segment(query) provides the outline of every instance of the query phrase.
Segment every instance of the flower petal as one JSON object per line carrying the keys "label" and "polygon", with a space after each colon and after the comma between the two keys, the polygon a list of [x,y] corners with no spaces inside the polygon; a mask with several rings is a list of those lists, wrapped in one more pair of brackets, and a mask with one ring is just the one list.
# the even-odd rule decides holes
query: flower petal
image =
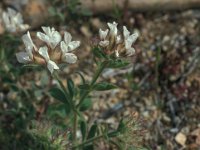
{"label": "flower petal", "polygon": [[18,52],[20,53],[16,53],[17,61],[21,63],[27,63],[31,61],[31,60],[28,53],[26,52]]}
{"label": "flower petal", "polygon": [[44,32],[45,33],[37,32],[37,37],[39,38],[43,41],[44,41],[53,49],[56,47],[61,40],[61,36],[60,33],[55,30],[55,28],[45,27],[43,26],[42,28]]}
{"label": "flower petal", "polygon": [[119,44],[121,41],[121,36],[119,34],[116,38],[116,44]]}
{"label": "flower petal", "polygon": [[12,20],[14,24],[18,25],[18,26],[22,24],[23,24],[23,19],[21,14],[19,13],[18,13],[14,16],[13,16]]}
{"label": "flower petal", "polygon": [[130,36],[130,32],[127,30],[126,26],[123,26],[123,31],[124,39],[126,39]]}
{"label": "flower petal", "polygon": [[109,30],[108,29],[104,31],[101,29],[99,29],[99,35],[101,40],[105,40],[105,39],[107,35]]}
{"label": "flower petal", "polygon": [[80,46],[80,41],[73,41],[69,43],[68,48],[69,46],[69,51],[72,51]]}
{"label": "flower petal", "polygon": [[37,32],[36,36],[41,40],[47,43],[48,44],[50,44],[49,39],[49,37],[43,33],[41,32]]}
{"label": "flower petal", "polygon": [[30,58],[34,57],[33,56],[32,52],[33,48],[37,49],[36,48],[31,38],[29,31],[28,30],[27,34],[23,35],[22,38],[24,44],[26,48],[27,53],[28,53]]}
{"label": "flower petal", "polygon": [[133,56],[131,55],[135,54],[135,49],[131,47],[132,48],[127,49],[126,52],[127,57],[128,56]]}
{"label": "flower petal", "polygon": [[16,32],[17,28],[16,30],[16,26],[11,19],[12,17],[13,16],[9,16],[9,14],[5,12],[3,12],[2,17],[2,19],[6,29],[7,30],[10,32]]}
{"label": "flower petal", "polygon": [[115,56],[118,57],[119,57],[119,51],[117,50],[115,50]]}
{"label": "flower petal", "polygon": [[54,72],[52,71],[59,69],[59,68],[56,63],[50,60],[47,62],[47,67],[51,74]]}
{"label": "flower petal", "polygon": [[3,22],[5,25],[9,25],[10,23],[9,17],[7,13],[3,12],[2,16]]}
{"label": "flower petal", "polygon": [[117,25],[119,25],[115,22],[111,23],[107,23],[107,24],[110,29],[110,31],[111,35],[112,35],[116,36],[118,31],[117,29]]}
{"label": "flower petal", "polygon": [[131,41],[129,42],[133,44],[137,39],[139,35],[138,34],[137,32],[129,36],[127,40]]}
{"label": "flower petal", "polygon": [[70,42],[71,42],[72,38],[71,34],[68,32],[64,32],[64,40],[67,46]]}
{"label": "flower petal", "polygon": [[53,50],[57,45],[58,45],[61,40],[61,36],[59,32],[56,31],[55,30],[50,38],[49,36],[51,44],[50,45]]}
{"label": "flower petal", "polygon": [[100,46],[105,47],[109,45],[109,41],[107,40],[103,40],[105,41],[100,41],[99,44]]}
{"label": "flower petal", "polygon": [[135,42],[138,37],[138,33],[135,33],[133,34],[126,39],[125,40],[125,48],[127,49],[131,48],[132,44]]}
{"label": "flower petal", "polygon": [[27,24],[21,24],[19,25],[20,31],[25,31],[31,27]]}
{"label": "flower petal", "polygon": [[44,32],[47,36],[50,36],[51,35],[51,31],[50,27],[47,27],[43,26],[41,27]]}
{"label": "flower petal", "polygon": [[14,9],[10,8],[7,9],[7,10],[10,17],[15,16],[17,13]]}
{"label": "flower petal", "polygon": [[60,46],[62,52],[64,53],[68,52],[68,47],[64,41],[61,41]]}
{"label": "flower petal", "polygon": [[43,58],[44,56],[44,59],[48,62],[50,60],[48,52],[48,49],[45,45],[44,47],[40,47],[38,53],[39,51],[39,53]]}
{"label": "flower petal", "polygon": [[65,53],[63,60],[65,62],[72,64],[76,62],[77,60],[77,56],[75,54],[71,53]]}

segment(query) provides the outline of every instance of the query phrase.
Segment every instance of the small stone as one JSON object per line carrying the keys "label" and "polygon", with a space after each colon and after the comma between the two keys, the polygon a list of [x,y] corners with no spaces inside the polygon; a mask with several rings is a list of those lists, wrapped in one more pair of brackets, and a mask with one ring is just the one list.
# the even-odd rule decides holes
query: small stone
{"label": "small stone", "polygon": [[185,147],[185,144],[187,139],[186,135],[180,132],[175,136],[175,141],[182,146]]}
{"label": "small stone", "polygon": [[80,30],[81,30],[81,31],[87,38],[91,38],[92,36],[92,34],[87,26],[82,26]]}

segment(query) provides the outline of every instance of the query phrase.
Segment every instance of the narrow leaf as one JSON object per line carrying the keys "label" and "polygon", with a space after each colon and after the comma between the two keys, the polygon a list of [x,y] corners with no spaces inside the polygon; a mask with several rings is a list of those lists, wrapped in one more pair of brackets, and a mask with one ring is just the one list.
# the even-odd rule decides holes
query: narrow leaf
{"label": "narrow leaf", "polygon": [[106,58],[106,56],[102,50],[103,49],[97,48],[99,47],[95,47],[92,49],[94,56],[96,56],[98,58]]}
{"label": "narrow leaf", "polygon": [[121,68],[126,66],[129,65],[129,62],[121,60],[121,59],[117,60],[110,60],[110,61],[107,67],[112,68]]}
{"label": "narrow leaf", "polygon": [[110,83],[105,82],[101,82],[94,85],[94,90],[101,91],[109,90],[117,88],[117,86]]}
{"label": "narrow leaf", "polygon": [[74,87],[74,83],[73,80],[69,79],[68,78],[67,82],[69,94],[72,100],[74,95],[74,89],[75,91]]}
{"label": "narrow leaf", "polygon": [[78,86],[80,88],[78,89],[85,90],[89,90],[90,89],[90,85],[88,84],[82,84]]}
{"label": "narrow leaf", "polygon": [[88,98],[84,99],[84,100],[80,107],[80,111],[85,111],[89,109],[90,107],[91,109],[92,103],[92,102],[90,98]]}
{"label": "narrow leaf", "polygon": [[87,127],[87,125],[85,121],[81,121],[80,123],[80,127],[82,135],[82,141],[84,141],[86,137]]}
{"label": "narrow leaf", "polygon": [[63,91],[60,89],[56,87],[55,87],[51,89],[50,88],[49,92],[51,95],[51,96],[60,101],[63,103],[66,103],[64,104],[68,103],[67,99]]}
{"label": "narrow leaf", "polygon": [[89,132],[88,135],[87,139],[93,138],[96,134],[97,130],[97,125],[95,124],[93,125],[91,126],[93,127],[91,127]]}

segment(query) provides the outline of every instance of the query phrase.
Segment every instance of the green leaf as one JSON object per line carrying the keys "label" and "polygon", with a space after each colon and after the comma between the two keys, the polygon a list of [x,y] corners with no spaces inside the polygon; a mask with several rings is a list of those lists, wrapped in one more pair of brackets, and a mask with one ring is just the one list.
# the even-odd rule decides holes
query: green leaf
{"label": "green leaf", "polygon": [[99,47],[95,47],[92,49],[94,56],[96,56],[98,58],[106,58],[106,56],[102,50],[102,49],[99,48]]}
{"label": "green leaf", "polygon": [[93,124],[91,127],[89,132],[88,135],[87,139],[93,138],[96,134],[97,130],[97,126],[98,128],[97,124]]}
{"label": "green leaf", "polygon": [[51,95],[51,96],[65,104],[68,103],[67,99],[64,92],[60,89],[56,87],[55,87],[51,89],[50,88],[49,92]]}
{"label": "green leaf", "polygon": [[[91,127],[89,132],[88,135],[87,139],[91,139],[91,138],[95,137],[97,130],[97,125],[95,124],[93,125],[91,126],[93,127]],[[94,148],[93,143],[89,144],[88,145],[83,147],[83,150],[93,150]]]}
{"label": "green leaf", "polygon": [[89,109],[90,107],[91,109],[92,104],[92,100],[89,98],[88,98],[84,99],[84,100],[80,107],[80,111],[85,111]]}
{"label": "green leaf", "polygon": [[75,91],[74,87],[74,83],[73,80],[69,79],[68,78],[67,82],[69,94],[72,100],[74,95],[74,89]]}
{"label": "green leaf", "polygon": [[65,110],[66,114],[69,114],[71,112],[71,108],[68,100],[64,92],[60,89],[56,87],[55,87],[51,89],[50,88],[49,92],[51,95],[53,97],[63,103],[64,103]]}
{"label": "green leaf", "polygon": [[102,91],[109,90],[117,88],[117,86],[110,83],[105,82],[101,82],[94,85],[94,90],[98,91]]}
{"label": "green leaf", "polygon": [[23,65],[22,68],[29,68],[36,67],[40,67],[40,65],[34,64],[26,64],[28,65]]}
{"label": "green leaf", "polygon": [[89,90],[90,89],[90,85],[88,84],[82,84],[78,86],[79,89],[84,90]]}
{"label": "green leaf", "polygon": [[117,59],[119,60],[110,60],[108,66],[106,67],[111,68],[121,68],[126,66],[129,65],[129,62],[121,60],[122,59]]}
{"label": "green leaf", "polygon": [[80,127],[82,135],[82,141],[84,141],[86,137],[87,127],[87,125],[85,121],[81,121],[80,123]]}

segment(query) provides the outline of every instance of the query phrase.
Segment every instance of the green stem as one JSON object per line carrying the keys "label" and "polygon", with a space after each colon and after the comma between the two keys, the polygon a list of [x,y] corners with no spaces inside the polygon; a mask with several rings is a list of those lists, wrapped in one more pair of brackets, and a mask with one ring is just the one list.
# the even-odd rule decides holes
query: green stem
{"label": "green stem", "polygon": [[[76,108],[75,108],[72,100],[68,98],[67,99],[67,100],[69,103],[72,109],[73,109],[74,115],[73,130],[73,138],[75,143],[77,138],[77,136],[76,138],[77,126],[77,119],[78,115],[77,117],[77,112]],[[60,86],[64,92],[67,98],[68,96],[68,92],[63,84],[59,78],[57,72],[55,72],[54,75],[55,78],[58,82]]]}
{"label": "green stem", "polygon": [[77,108],[79,108],[83,102],[84,100],[88,95],[91,91],[98,78],[102,72],[105,68],[107,64],[107,62],[102,62],[104,63],[101,63],[96,72],[95,75],[94,75],[92,80],[90,84],[90,89],[86,91],[85,92],[80,99],[79,104],[78,102]]}
{"label": "green stem", "polygon": [[76,143],[77,135],[76,137],[77,129],[77,114],[78,113],[74,112],[74,121],[73,128],[73,132],[74,136],[73,134],[74,141],[75,145]]}

